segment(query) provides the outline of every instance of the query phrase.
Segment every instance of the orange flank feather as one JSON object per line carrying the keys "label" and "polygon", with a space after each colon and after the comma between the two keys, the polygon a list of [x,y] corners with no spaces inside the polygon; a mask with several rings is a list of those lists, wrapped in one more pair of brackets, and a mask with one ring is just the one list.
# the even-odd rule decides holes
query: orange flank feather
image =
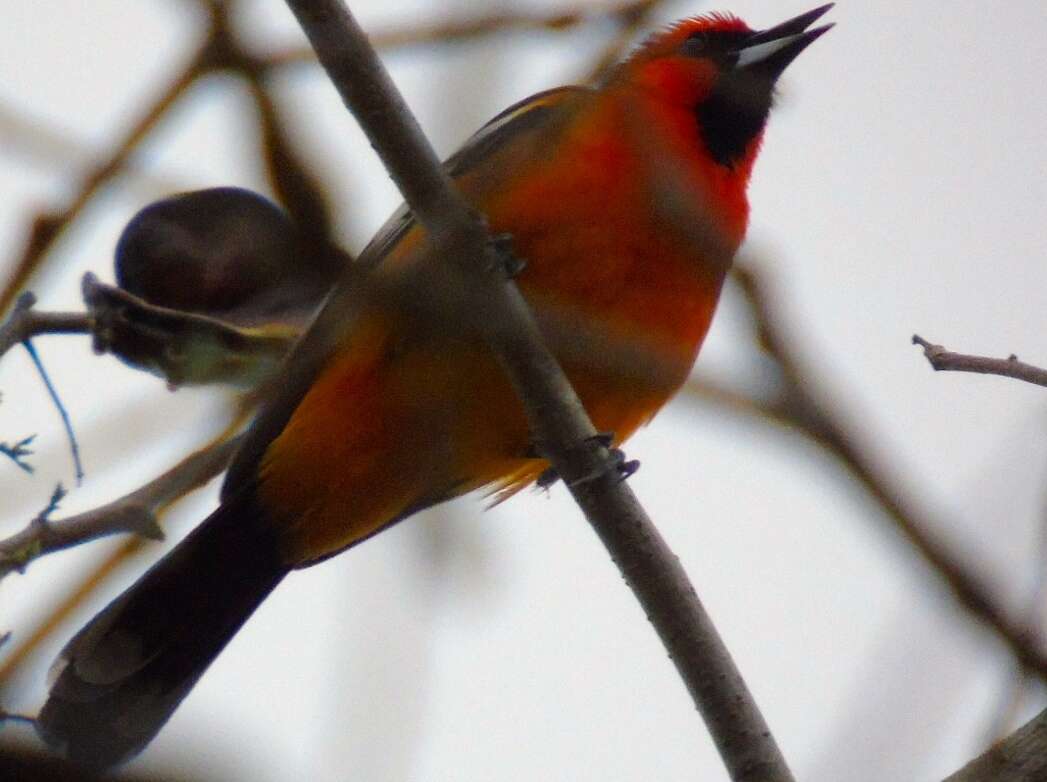
{"label": "orange flank feather", "polygon": [[[648,149],[696,147],[692,113],[682,104],[667,106],[629,81],[603,92],[597,100],[571,89],[542,104],[557,114],[547,120],[551,124],[506,142],[505,147],[458,179],[462,190],[488,218],[492,231],[512,234],[514,250],[527,264],[517,281],[542,323],[553,309],[604,337],[605,344],[591,346],[602,356],[642,334],[646,343],[660,346],[663,371],[649,382],[626,367],[590,365],[590,350],[566,359],[558,342],[580,338],[570,332],[547,336],[598,429],[624,440],[651,417],[686,378],[712,317],[729,259],[742,237],[745,221],[744,176],[719,177],[713,165],[694,155],[680,155],[679,192],[668,196],[690,205],[716,186],[718,211],[702,215],[722,254],[718,259],[689,238],[690,227],[678,227],[670,210],[662,210]],[[464,343],[449,335],[404,333],[394,316],[374,315],[353,331],[319,376],[263,459],[258,490],[266,505],[284,518],[287,556],[292,563],[307,563],[350,545],[414,508],[489,484],[513,492],[533,481],[547,465],[533,458],[523,411],[499,366],[480,344]],[[554,124],[561,115],[571,118],[566,128]]]}
{"label": "orange flank feather", "polygon": [[[529,435],[523,409],[494,356],[481,341],[389,299],[356,297],[347,285],[336,288],[288,363],[283,385],[256,421],[227,477],[220,508],[73,639],[64,651],[37,728],[48,743],[80,762],[102,767],[119,763],[145,748],[242,623],[287,574],[347,548],[420,509],[479,488],[505,498],[533,482],[548,467]],[[508,234],[524,267],[516,278],[550,348],[560,362],[597,428],[621,442],[650,420],[685,381],[706,335],[732,258],[745,235],[749,208],[745,193],[771,107],[774,84],[789,63],[829,27],[809,28],[830,6],[825,6],[758,33],[734,16],[713,15],[685,20],[652,37],[597,88],[566,87],[540,93],[507,109],[482,128],[445,165],[463,194],[497,234]],[[358,262],[382,275],[435,261],[421,227],[401,208],[365,249]]]}

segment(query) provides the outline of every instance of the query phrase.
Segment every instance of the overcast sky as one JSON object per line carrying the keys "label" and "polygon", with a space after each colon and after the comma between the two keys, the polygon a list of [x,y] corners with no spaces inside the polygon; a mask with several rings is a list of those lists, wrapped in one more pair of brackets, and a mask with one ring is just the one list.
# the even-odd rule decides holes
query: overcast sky
{"label": "overcast sky", "polygon": [[[768,274],[809,383],[900,486],[975,558],[1011,605],[1021,605],[1035,579],[1046,448],[1043,390],[998,378],[932,373],[909,339],[914,331],[952,348],[1047,363],[1044,339],[1047,176],[1047,11],[1039,1],[1008,2],[1005,18],[978,2],[852,2],[830,12],[837,26],[789,68],[751,187],[752,223],[745,250]],[[617,572],[562,488],[525,494],[489,512],[470,497],[395,528],[345,556],[289,578],[230,645],[140,762],[174,765],[219,779],[504,780],[724,779],[723,769],[671,665]],[[838,465],[795,434],[681,401],[630,442],[627,453],[644,464],[630,482],[687,568],[740,665],[798,777],[809,780],[939,779],[979,751],[999,720],[1012,676],[1007,657],[945,599],[937,583]],[[199,27],[186,2],[23,3],[6,0],[0,41],[0,266],[17,256],[33,208],[64,204],[86,162],[132,121],[146,100],[189,57]],[[79,433],[88,478],[63,504],[62,513],[88,508],[131,490],[222,427],[225,411],[220,393],[164,390],[163,383],[92,354],[85,337],[37,341]],[[81,272],[91,269],[110,281],[112,244],[134,211],[164,191],[227,184],[263,189],[247,100],[230,79],[210,79],[161,124],[134,162],[139,173],[108,188],[55,251],[61,262],[32,284],[45,308],[76,309]],[[528,93],[578,79],[611,33],[595,24],[569,32],[501,35],[470,43],[397,52],[386,57],[394,77],[440,152],[447,155],[489,116]],[[302,67],[279,78],[281,106],[338,204],[340,235],[357,249],[399,202],[394,189],[318,68]],[[55,481],[73,482],[60,423],[22,353],[12,351],[0,365],[0,442],[38,432],[32,478],[0,461],[0,535],[15,530],[45,505]],[[99,543],[45,560],[0,584],[0,629],[20,635],[109,545]],[[748,383],[760,374],[739,303],[729,294],[698,370]],[[156,545],[101,592],[24,671],[9,707],[33,711],[42,703],[45,669],[62,641],[160,552]],[[243,27],[260,48],[299,40],[282,2],[244,2]],[[429,3],[393,1],[353,5],[365,25],[376,30],[433,18]],[[808,3],[738,0],[730,9],[760,28],[808,10]],[[214,485],[180,505],[168,518],[174,538],[206,514],[217,492]],[[667,2],[662,22],[713,7]],[[461,18],[489,6],[457,0],[446,12]],[[1036,694],[1020,704],[1017,719],[1043,706]]]}

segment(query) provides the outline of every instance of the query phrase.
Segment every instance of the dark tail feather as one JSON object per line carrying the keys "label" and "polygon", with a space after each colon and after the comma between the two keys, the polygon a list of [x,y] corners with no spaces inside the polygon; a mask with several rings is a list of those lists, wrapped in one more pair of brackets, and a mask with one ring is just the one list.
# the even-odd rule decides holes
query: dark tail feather
{"label": "dark tail feather", "polygon": [[45,742],[74,761],[92,767],[110,767],[132,758],[153,739],[216,656],[289,570],[281,561],[275,534],[249,492],[228,498],[213,514],[70,640],[55,665],[50,695],[39,716],[37,729]]}

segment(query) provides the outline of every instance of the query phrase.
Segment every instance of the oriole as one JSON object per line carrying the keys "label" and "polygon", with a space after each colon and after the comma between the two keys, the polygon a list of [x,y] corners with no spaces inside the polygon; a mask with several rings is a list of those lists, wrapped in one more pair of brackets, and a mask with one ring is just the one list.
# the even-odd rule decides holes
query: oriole
{"label": "oriole", "polygon": [[[388,302],[372,302],[325,342],[306,337],[288,364],[288,384],[261,418],[227,476],[220,508],[72,639],[56,664],[56,679],[38,721],[43,739],[75,760],[98,767],[120,763],[143,749],[250,614],[290,571],[329,557],[427,506],[484,486],[508,495],[533,482],[548,465],[536,456],[521,406],[494,358],[478,339],[433,325]],[[621,442],[652,417],[686,379],[709,326],[727,270],[748,226],[747,184],[759,149],[776,81],[788,64],[830,26],[809,29],[829,5],[758,33],[734,16],[715,14],[686,19],[653,36],[597,88],[563,87],[535,95],[498,114],[445,163],[457,185],[496,233],[508,233],[525,266],[516,279],[549,342],[597,428]],[[363,251],[360,262],[401,269],[425,257],[427,237],[403,208]],[[317,322],[337,323],[344,296],[332,295]]]}

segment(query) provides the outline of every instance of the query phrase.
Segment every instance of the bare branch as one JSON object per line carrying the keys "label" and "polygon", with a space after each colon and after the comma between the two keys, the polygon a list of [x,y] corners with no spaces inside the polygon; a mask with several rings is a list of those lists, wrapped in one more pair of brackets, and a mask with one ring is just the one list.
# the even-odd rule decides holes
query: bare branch
{"label": "bare branch", "polygon": [[[87,316],[59,313],[41,313],[34,311],[35,296],[27,291],[19,297],[11,314],[0,327],[0,357],[16,344],[21,343],[31,358],[62,420],[69,442],[74,463],[77,482],[82,481],[83,473],[77,440],[68,414],[30,338],[38,334],[71,333],[82,333],[91,325]],[[18,457],[25,454],[24,447],[33,438],[28,438],[16,444],[13,451],[4,451],[20,466],[31,471]]]}
{"label": "bare branch", "polygon": [[1047,683],[1047,654],[1035,644],[1024,622],[1010,616],[995,600],[991,586],[976,576],[967,562],[952,546],[931,531],[948,527],[936,522],[906,496],[857,443],[839,416],[826,409],[811,391],[798,360],[789,347],[798,343],[789,336],[781,320],[774,312],[763,282],[753,269],[737,266],[735,276],[747,298],[755,320],[761,345],[778,366],[783,390],[770,402],[755,400],[708,383],[689,385],[690,393],[743,412],[766,416],[801,431],[837,458],[863,487],[936,575],[941,578],[958,604],[991,631],[1006,645],[1022,668]]}
{"label": "bare branch", "polygon": [[150,539],[163,539],[163,533],[157,520],[157,513],[164,507],[190,491],[204,484],[224,470],[241,439],[233,438],[213,444],[194,453],[172,468],[135,491],[101,507],[60,520],[50,520],[49,515],[62,497],[53,495],[48,507],[20,532],[0,542],[0,579],[14,571],[23,572],[30,562],[46,554],[102,537],[122,533],[131,533]]}
{"label": "bare branch", "polygon": [[[572,7],[560,7],[544,13],[510,10],[490,12],[462,19],[450,20],[378,31],[369,37],[375,49],[394,50],[415,46],[460,42],[491,35],[541,30],[557,32],[592,23],[604,22],[609,19],[620,19],[630,26],[636,17],[647,13],[662,0],[627,0],[623,2],[600,4],[582,3]],[[309,47],[294,47],[269,53],[262,58],[266,66],[272,68],[316,62],[316,53]]]}
{"label": "bare branch", "polygon": [[34,365],[52,401],[60,416],[69,444],[73,461],[76,481],[78,485],[82,482],[84,472],[80,456],[79,445],[70,417],[39,355],[31,341],[27,339],[22,344]]}
{"label": "bare branch", "polygon": [[653,14],[661,0],[640,0],[621,5],[612,12],[609,8],[607,14],[619,24],[619,30],[612,40],[606,45],[593,66],[590,67],[586,82],[597,83],[611,71],[621,58],[638,33]]}
{"label": "bare branch", "polygon": [[68,205],[61,209],[40,213],[33,219],[26,244],[19,257],[6,266],[12,270],[0,290],[0,313],[4,312],[38,266],[63,230],[76,219],[105,182],[122,170],[138,145],[148,134],[166,112],[211,65],[213,41],[210,35],[189,61],[116,144],[109,155],[84,176],[78,190]]}
{"label": "bare branch", "polygon": [[993,746],[983,754],[943,781],[945,782],[1041,782],[1047,778],[1047,711],[1044,711],[1006,738]]}
{"label": "bare branch", "polygon": [[912,344],[921,346],[928,361],[935,371],[954,371],[997,375],[1016,379],[1040,386],[1047,386],[1047,370],[1021,361],[1013,354],[1006,358],[993,358],[947,351],[943,346],[930,343],[918,335],[913,335]]}
{"label": "bare branch", "polygon": [[789,780],[793,779],[764,721],[676,557],[669,550],[625,483],[615,474],[613,458],[599,440],[581,404],[540,337],[537,326],[518,290],[495,271],[503,267],[484,229],[456,191],[348,9],[336,0],[287,0],[331,79],[357,118],[418,219],[440,247],[448,269],[475,308],[475,325],[499,358],[525,406],[532,432],[543,454],[563,478],[644,607],[705,718],[733,780]]}
{"label": "bare branch", "polygon": [[[39,117],[28,117],[23,107],[15,108],[0,98],[0,136],[5,140],[4,154],[22,157],[60,171],[79,170],[86,167],[99,156],[99,149],[68,129],[62,129]],[[154,173],[141,163],[129,160],[124,168],[125,178],[137,198],[151,200],[165,194],[190,190],[189,184],[175,176]]]}
{"label": "bare branch", "polygon": [[30,292],[25,292],[19,296],[13,309],[8,317],[0,326],[0,357],[16,345],[38,335],[49,334],[90,334],[91,324],[89,316],[84,313],[48,313],[35,310],[36,296]]}

